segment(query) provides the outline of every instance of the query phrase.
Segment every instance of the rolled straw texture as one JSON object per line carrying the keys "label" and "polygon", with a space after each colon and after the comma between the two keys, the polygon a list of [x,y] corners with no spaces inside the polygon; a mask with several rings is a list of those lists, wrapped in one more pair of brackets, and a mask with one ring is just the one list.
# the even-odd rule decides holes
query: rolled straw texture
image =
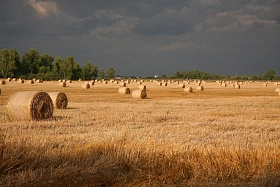
{"label": "rolled straw texture", "polygon": [[10,121],[18,121],[22,120],[26,121],[37,120],[44,120],[52,117],[54,108],[52,100],[50,96],[46,92],[26,91],[21,91],[23,92],[18,92],[12,95],[9,99],[7,106],[7,114]]}
{"label": "rolled straw texture", "polygon": [[68,99],[65,93],[61,92],[50,92],[47,94],[49,94],[53,102],[55,108],[60,109],[65,109],[67,107],[68,103]]}
{"label": "rolled straw texture", "polygon": [[130,89],[127,87],[120,87],[118,91],[118,93],[125,94],[130,94]]}
{"label": "rolled straw texture", "polygon": [[134,98],[138,98],[143,99],[147,98],[147,94],[145,90],[140,90],[142,89],[138,90],[133,90],[132,93],[132,97]]}

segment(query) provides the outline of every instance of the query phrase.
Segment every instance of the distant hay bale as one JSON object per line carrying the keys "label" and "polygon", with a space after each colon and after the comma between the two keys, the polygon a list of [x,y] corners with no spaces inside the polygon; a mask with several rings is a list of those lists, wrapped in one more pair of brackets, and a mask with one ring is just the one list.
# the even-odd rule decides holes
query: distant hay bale
{"label": "distant hay bale", "polygon": [[90,88],[90,84],[88,83],[84,83],[82,86],[82,88],[89,89]]}
{"label": "distant hay bale", "polygon": [[37,80],[36,81],[36,82],[41,83],[43,83],[43,80],[39,79]]}
{"label": "distant hay bale", "polygon": [[30,80],[26,83],[33,84],[34,84],[34,80]]}
{"label": "distant hay bale", "polygon": [[67,107],[68,103],[68,99],[65,93],[61,92],[50,92],[47,94],[49,94],[53,102],[55,108],[60,109],[65,109]]}
{"label": "distant hay bale", "polygon": [[193,92],[193,91],[192,87],[185,87],[184,90],[184,92]]}
{"label": "distant hay bale", "polygon": [[203,86],[200,86],[196,87],[196,91],[197,90],[203,91],[204,89],[204,87]]}
{"label": "distant hay bale", "polygon": [[118,93],[125,94],[130,94],[130,89],[127,87],[120,87],[118,91]]}
{"label": "distant hay bale", "polygon": [[132,97],[135,98],[139,99],[143,99],[147,98],[147,95],[146,90],[144,90],[138,89],[140,90],[133,90],[132,93]]}
{"label": "distant hay bale", "polygon": [[22,83],[23,85],[24,81],[23,79],[19,79],[18,82],[18,83]]}
{"label": "distant hay bale", "polygon": [[17,81],[17,79],[15,78],[11,79],[14,81]]}
{"label": "distant hay bale", "polygon": [[139,85],[138,88],[144,90],[146,90],[146,86],[144,85]]}
{"label": "distant hay bale", "polygon": [[9,99],[7,106],[7,114],[10,121],[14,121],[23,120],[27,121],[34,120],[43,120],[51,118],[53,114],[54,106],[53,108],[53,103],[51,97],[46,92],[26,91],[21,91],[23,92],[18,92],[12,95]]}
{"label": "distant hay bale", "polygon": [[168,83],[167,82],[163,82],[162,85],[163,86],[167,86]]}
{"label": "distant hay bale", "polygon": [[60,81],[59,86],[66,87],[66,82],[61,82]]}
{"label": "distant hay bale", "polygon": [[180,89],[181,88],[185,88],[185,84],[179,84]]}
{"label": "distant hay bale", "polygon": [[11,78],[7,78],[7,81],[10,82],[11,82]]}
{"label": "distant hay bale", "polygon": [[235,85],[235,88],[240,89],[240,85]]}
{"label": "distant hay bale", "polygon": [[91,85],[94,85],[95,83],[95,81],[91,81]]}
{"label": "distant hay bale", "polygon": [[6,83],[6,81],[5,80],[1,80],[0,83],[0,84],[5,85]]}
{"label": "distant hay bale", "polygon": [[125,82],[121,82],[119,85],[122,87],[126,87],[126,83]]}
{"label": "distant hay bale", "polygon": [[72,83],[72,80],[67,80],[67,83]]}

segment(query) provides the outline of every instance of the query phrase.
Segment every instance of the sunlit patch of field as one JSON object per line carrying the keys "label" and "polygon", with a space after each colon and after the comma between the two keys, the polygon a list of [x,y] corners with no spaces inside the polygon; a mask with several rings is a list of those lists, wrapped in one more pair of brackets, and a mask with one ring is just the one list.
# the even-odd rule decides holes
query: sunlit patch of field
{"label": "sunlit patch of field", "polygon": [[[119,84],[113,83],[96,83],[89,89],[84,89],[80,86],[86,81],[68,83],[66,88],[58,86],[58,82],[49,82],[30,84],[21,84],[13,81],[1,86],[2,92],[0,96],[0,136],[0,186],[37,186],[52,185],[89,186],[223,186],[227,185],[236,186],[280,186],[280,98],[278,93],[274,92],[275,86],[272,82],[265,86],[261,83],[242,84],[240,89],[232,87],[223,87],[215,82],[201,83],[206,90],[202,91],[195,90],[191,93],[185,92],[175,83],[170,83],[166,86],[160,86],[153,82],[146,81],[148,99],[133,99],[130,95],[118,93]],[[54,91],[60,91],[66,94],[69,101],[67,109],[54,111],[53,118],[47,121],[15,122],[8,121],[5,109],[10,95],[21,90],[32,90],[49,92]],[[139,83],[131,82],[127,85],[131,90],[138,89]],[[196,83],[191,82],[188,86],[196,87]]]}

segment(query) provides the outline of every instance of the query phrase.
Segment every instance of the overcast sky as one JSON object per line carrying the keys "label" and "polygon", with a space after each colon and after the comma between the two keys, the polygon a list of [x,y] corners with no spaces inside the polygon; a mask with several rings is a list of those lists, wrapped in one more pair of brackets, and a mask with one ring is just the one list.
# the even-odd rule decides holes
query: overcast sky
{"label": "overcast sky", "polygon": [[16,47],[20,55],[32,48],[36,48],[40,54],[48,53],[54,57],[60,56],[62,58],[69,56],[74,56],[76,61],[82,66],[88,61],[106,70],[111,66],[116,70],[116,74],[125,75],[151,76],[155,74],[162,75],[172,75],[177,71],[201,70],[210,73],[225,75],[238,73],[240,75],[263,74],[272,68],[280,76],[280,0],[80,0],[0,0],[0,49],[6,48],[10,50]]}

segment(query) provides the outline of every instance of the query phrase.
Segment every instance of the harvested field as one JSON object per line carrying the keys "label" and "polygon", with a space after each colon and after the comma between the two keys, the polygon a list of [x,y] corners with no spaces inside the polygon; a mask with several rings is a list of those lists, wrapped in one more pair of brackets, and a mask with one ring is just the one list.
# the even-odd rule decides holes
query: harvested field
{"label": "harvested field", "polygon": [[[262,82],[257,83],[243,84],[239,90],[233,87],[225,87],[215,82],[200,83],[206,90],[194,90],[190,93],[186,93],[183,88],[178,87],[178,83],[169,83],[165,86],[160,86],[155,82],[146,81],[148,99],[133,99],[130,94],[118,94],[119,85],[110,82],[106,84],[97,82],[89,89],[81,89],[81,82],[75,81],[65,87],[59,86],[57,82],[46,81],[42,83],[24,84],[12,81],[1,87],[2,92],[0,99],[0,186],[49,186],[53,185],[76,186],[246,186],[280,186],[280,96],[275,90],[276,86],[271,82],[264,86]],[[63,110],[54,110],[53,117],[46,121],[25,121],[9,122],[6,113],[6,106],[10,95],[20,91],[64,92],[67,96],[68,100],[67,108]],[[140,86],[137,82],[131,81],[127,86],[133,90]],[[189,87],[196,87],[196,83],[190,82]]]}

